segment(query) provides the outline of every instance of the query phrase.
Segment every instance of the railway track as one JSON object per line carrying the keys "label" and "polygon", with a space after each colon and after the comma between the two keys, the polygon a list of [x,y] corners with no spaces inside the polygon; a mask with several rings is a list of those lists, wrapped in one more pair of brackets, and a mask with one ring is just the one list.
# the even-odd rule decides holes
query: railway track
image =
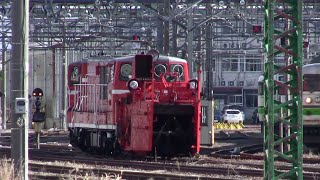
{"label": "railway track", "polygon": [[[94,166],[94,170],[87,168],[80,168],[81,171],[75,171],[77,172],[86,173],[91,172],[98,175],[113,173],[121,174],[121,172],[126,172],[125,177],[130,176],[134,177],[139,176],[146,177],[147,176],[151,177],[160,176],[164,174],[168,175],[171,171],[175,174],[180,173],[178,177],[171,176],[170,179],[182,178],[181,174],[185,177],[187,173],[191,173],[188,178],[205,178],[207,179],[206,175],[210,175],[214,178],[218,175],[220,180],[224,176],[235,176],[234,180],[240,177],[249,177],[258,178],[263,176],[263,160],[256,160],[250,162],[238,161],[239,157],[233,157],[232,161],[230,160],[214,158],[200,159],[191,158],[180,159],[173,161],[162,162],[136,161],[125,160],[123,159],[119,160],[110,158],[102,158],[102,156],[92,156],[88,157],[85,153],[74,152],[70,151],[56,151],[48,153],[48,151],[30,149],[30,167],[32,172],[39,170],[50,173],[55,173],[54,170],[50,171],[50,168],[57,168],[61,175],[65,173],[69,174],[79,168],[69,167],[71,168],[61,167],[48,167],[44,164],[36,165],[33,169],[33,160],[36,160],[50,162],[58,161],[63,162],[72,162],[80,164],[84,164],[87,166]],[[313,179],[316,177],[320,177],[320,169],[316,167],[304,167],[304,175],[305,179]],[[285,164],[280,164],[275,167],[280,170],[288,170],[292,168]],[[0,152],[1,154],[5,153],[10,154],[10,148],[0,148]],[[104,166],[122,168],[126,168],[123,170],[118,170],[107,168],[98,168]],[[308,158],[307,160],[312,163],[317,161],[319,163],[319,158]],[[249,156],[256,158],[257,156],[247,155],[243,157],[249,158]],[[161,171],[158,175],[157,171]],[[145,173],[144,176],[140,173]],[[149,175],[151,171],[152,175]],[[35,173],[34,176],[38,176]]]}
{"label": "railway track", "polygon": [[[131,179],[135,178],[139,179],[144,178],[149,178],[151,177],[155,179],[161,178],[162,179],[200,179],[217,180],[222,179],[227,180],[236,179],[234,178],[211,177],[208,175],[187,174],[183,172],[173,171],[171,173],[163,170],[151,171],[132,169],[122,170],[118,170],[114,168],[104,168],[98,167],[90,168],[86,168],[76,167],[78,168],[70,167],[65,167],[67,166],[62,167],[58,165],[46,165],[39,163],[30,163],[29,166],[31,177],[35,177],[40,178],[44,176],[47,180],[47,173],[51,174],[52,178],[53,179],[64,177],[68,177],[83,176],[88,175],[99,177],[106,176],[111,176],[116,177],[118,176],[125,179]],[[41,174],[36,172],[41,168]]]}
{"label": "railway track", "polygon": [[[103,156],[88,154],[76,148],[68,146],[68,143],[56,143],[56,139],[64,138],[63,141],[69,138],[64,134],[55,133],[51,138],[50,134],[46,135],[42,135],[42,142],[47,142],[40,145],[41,149],[35,149],[35,144],[32,135],[29,139],[30,179],[57,179],[57,177],[67,178],[70,176],[84,175],[89,173],[100,176],[105,174],[112,175],[117,174],[122,176],[122,178],[135,179],[150,177],[156,178],[179,179],[260,179],[263,175],[263,156],[250,154],[261,148],[261,144],[249,144],[241,146],[240,155],[229,155],[233,147],[227,148],[226,147],[216,148],[212,151],[208,150],[208,155],[203,155],[200,159],[196,158],[175,158],[170,161],[164,161],[159,159],[156,163],[152,158],[148,159],[134,160],[110,158]],[[314,179],[320,177],[320,169],[309,164],[320,163],[320,158],[304,158],[304,175],[305,179]],[[57,161],[64,163],[71,162],[81,164],[86,167],[79,167],[75,168],[76,165],[69,167],[51,164]],[[0,145],[10,146],[10,136],[1,136],[0,141]],[[291,167],[280,161],[276,168],[283,171],[291,169]],[[5,155],[10,158],[10,148],[0,147],[0,155]],[[50,163],[47,168],[46,162]],[[87,166],[94,166],[88,169]],[[246,137],[242,133],[241,137]],[[45,163],[38,163],[42,161]]]}
{"label": "railway track", "polygon": [[213,155],[218,154],[231,155],[235,149],[235,148],[239,148],[239,152],[237,153],[255,154],[253,153],[263,152],[263,144],[259,143],[257,144],[252,144],[240,146],[233,146],[225,148],[221,148],[214,151],[208,153],[208,154]]}
{"label": "railway track", "polygon": [[[98,166],[93,169],[89,168],[76,168],[78,172],[91,172],[94,174],[100,175],[114,173],[122,176],[127,175],[125,176],[131,177],[132,174],[134,178],[137,174],[136,170],[138,169],[138,175],[141,175],[141,172],[147,174],[143,176],[156,177],[160,176],[163,178],[170,178],[175,179],[183,177],[189,179],[195,176],[199,179],[200,178],[207,178],[206,174],[213,175],[233,176],[244,177],[263,177],[263,164],[252,163],[248,162],[241,162],[237,161],[233,162],[229,162],[223,166],[221,161],[209,160],[201,162],[195,163],[189,163],[188,165],[176,163],[166,163],[168,164],[158,163],[142,162],[134,161],[112,160],[91,160],[78,158],[75,162],[80,164],[93,165]],[[315,167],[304,167],[304,179],[313,179],[316,177],[320,177],[320,169]],[[104,168],[97,168],[101,166],[122,167],[132,169],[130,170],[112,170]],[[64,172],[67,174],[75,170],[74,166],[66,169],[64,165],[61,170],[61,165],[58,172]],[[277,165],[276,168],[283,171],[292,169],[287,165]],[[45,165],[45,168],[37,167],[34,169],[46,169],[48,165]],[[191,173],[191,176],[181,175],[186,173]],[[168,175],[163,177],[163,172]],[[158,173],[155,171],[164,171],[162,172]],[[53,158],[52,161],[56,160],[56,158]],[[177,176],[176,173],[181,174]],[[148,173],[144,172],[148,170]],[[43,160],[42,156],[40,159]],[[214,163],[214,166],[211,165]],[[149,173],[152,172],[152,175]],[[238,167],[242,166],[242,168]]]}

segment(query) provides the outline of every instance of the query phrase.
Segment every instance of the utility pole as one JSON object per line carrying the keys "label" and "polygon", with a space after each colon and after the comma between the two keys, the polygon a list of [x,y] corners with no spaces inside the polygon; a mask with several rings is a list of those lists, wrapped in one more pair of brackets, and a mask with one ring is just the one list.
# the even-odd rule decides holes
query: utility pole
{"label": "utility pole", "polygon": [[[210,21],[206,23],[205,34],[206,34],[205,38],[206,44],[206,60],[205,64],[206,78],[206,98],[211,101],[213,94],[211,93],[213,89],[213,75],[212,71],[213,65],[215,62],[212,57],[212,28],[211,23]],[[211,15],[212,17],[212,7],[210,3],[206,4],[207,13],[207,17],[208,19]]]}
{"label": "utility pole", "polygon": [[[23,179],[26,180],[28,179],[28,123],[29,119],[28,114],[29,109],[28,90],[28,77],[29,73],[28,50],[28,46],[29,4],[29,0],[13,0],[12,3],[12,60],[10,61],[11,67],[11,78],[15,82],[11,84],[11,102],[13,111],[11,115],[12,122],[11,127],[11,157],[14,162],[15,172],[20,172],[17,170],[21,170]],[[24,103],[26,112],[18,114],[15,110],[15,104],[16,98],[26,98]]]}
{"label": "utility pole", "polygon": [[[302,49],[302,8],[303,0],[287,1],[269,0],[265,0],[264,48],[266,55],[266,59],[264,77],[264,97],[265,101],[264,108],[264,132],[264,179],[303,179],[302,169],[303,137],[302,108],[302,60],[303,56]],[[276,159],[286,159],[291,165],[291,169],[285,171],[279,171],[275,166]],[[283,20],[288,21],[291,26],[283,31],[274,29],[278,22]],[[287,135],[280,134],[281,131],[276,131],[275,124],[282,124],[288,125],[289,131]],[[287,92],[287,98],[283,101],[279,101],[276,96],[280,88],[284,88]],[[289,59],[288,63],[284,66],[275,65],[275,57],[283,57],[284,62]],[[284,74],[287,78],[284,83],[274,79],[274,75]],[[282,143],[286,143],[290,145],[288,149],[281,152],[278,148]],[[280,38],[284,38],[289,41],[288,45],[279,43]],[[286,116],[279,116],[281,111],[287,112]]]}
{"label": "utility pole", "polygon": [[[6,72],[7,74],[6,67],[6,52],[5,35],[6,37],[4,30],[2,29],[3,33],[2,31],[2,87],[1,91],[3,94],[2,99],[1,97],[2,111],[2,123],[1,125],[3,129],[6,129],[6,122],[7,118],[6,111],[7,107],[6,109],[7,102],[6,99],[7,97],[6,88],[6,79],[7,81]],[[2,22],[2,26],[3,28],[3,24]]]}

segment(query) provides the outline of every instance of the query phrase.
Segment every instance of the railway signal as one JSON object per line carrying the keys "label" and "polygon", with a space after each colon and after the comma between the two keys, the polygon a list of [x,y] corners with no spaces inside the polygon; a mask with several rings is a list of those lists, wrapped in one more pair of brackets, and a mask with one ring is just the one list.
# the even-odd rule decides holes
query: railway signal
{"label": "railway signal", "polygon": [[37,88],[33,90],[33,96],[37,98],[36,99],[34,106],[35,104],[35,111],[33,115],[33,122],[44,122],[45,120],[45,113],[40,111],[41,105],[41,99],[43,95],[43,91],[39,88]]}
{"label": "railway signal", "polygon": [[134,41],[139,41],[140,40],[140,36],[136,35],[134,35],[133,38]]}
{"label": "railway signal", "polygon": [[34,127],[37,137],[37,149],[40,149],[40,136],[42,123],[45,121],[45,112],[41,112],[41,99],[43,95],[43,93],[42,89],[38,88],[35,88],[33,91],[32,95],[37,98],[34,104],[35,106],[35,111],[34,111],[32,120],[34,123]]}
{"label": "railway signal", "polygon": [[33,91],[33,96],[36,97],[42,97],[43,96],[43,92],[42,89],[39,88],[35,88]]}
{"label": "railway signal", "polygon": [[255,33],[261,33],[262,31],[262,26],[260,25],[253,25],[252,28],[252,32]]}
{"label": "railway signal", "polygon": [[308,41],[304,41],[303,44],[303,48],[308,48],[309,44],[309,42]]}

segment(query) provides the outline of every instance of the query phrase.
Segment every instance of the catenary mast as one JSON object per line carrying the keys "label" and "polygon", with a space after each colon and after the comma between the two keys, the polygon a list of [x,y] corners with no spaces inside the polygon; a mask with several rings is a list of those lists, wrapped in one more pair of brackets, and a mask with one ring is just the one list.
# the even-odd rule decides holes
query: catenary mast
{"label": "catenary mast", "polygon": [[[264,132],[265,161],[264,166],[264,175],[265,179],[280,179],[284,178],[297,179],[303,179],[302,169],[303,137],[302,108],[301,100],[302,92],[302,78],[301,74],[302,64],[302,0],[265,0],[265,10],[264,43],[265,55],[264,92],[265,102],[264,111],[265,115]],[[279,159],[285,159],[292,164],[291,169],[285,172],[279,172],[275,167],[275,162]],[[279,21],[284,21],[288,23],[287,29],[277,29],[276,26]],[[280,88],[285,90],[287,98],[281,102],[278,95]],[[282,134],[278,127],[279,124],[283,124],[288,129],[286,134]],[[275,63],[276,58],[283,58],[283,62],[284,66],[280,66]],[[275,78],[279,74],[284,75],[286,81],[282,82]],[[283,151],[280,150],[280,144],[288,144],[288,148]],[[280,115],[281,111],[288,113]],[[280,43],[281,41],[286,43]]]}

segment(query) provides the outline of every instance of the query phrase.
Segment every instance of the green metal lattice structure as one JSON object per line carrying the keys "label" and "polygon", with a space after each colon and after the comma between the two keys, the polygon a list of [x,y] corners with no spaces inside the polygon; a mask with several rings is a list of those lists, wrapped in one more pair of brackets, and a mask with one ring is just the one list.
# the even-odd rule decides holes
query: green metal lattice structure
{"label": "green metal lattice structure", "polygon": [[[303,179],[302,169],[303,137],[302,108],[301,100],[302,96],[302,78],[301,74],[303,53],[302,50],[302,0],[265,0],[264,48],[266,56],[265,58],[264,85],[264,96],[265,102],[264,111],[265,115],[264,132],[264,179],[279,179],[283,178],[296,179]],[[278,171],[275,167],[275,162],[280,159],[284,159],[293,165],[289,171]],[[279,59],[279,57],[283,58],[282,66],[276,63],[276,58]],[[279,81],[276,77],[280,74],[285,76],[284,81]],[[285,27],[278,27],[281,22],[285,22]],[[281,91],[285,93],[284,98],[280,98]]]}

